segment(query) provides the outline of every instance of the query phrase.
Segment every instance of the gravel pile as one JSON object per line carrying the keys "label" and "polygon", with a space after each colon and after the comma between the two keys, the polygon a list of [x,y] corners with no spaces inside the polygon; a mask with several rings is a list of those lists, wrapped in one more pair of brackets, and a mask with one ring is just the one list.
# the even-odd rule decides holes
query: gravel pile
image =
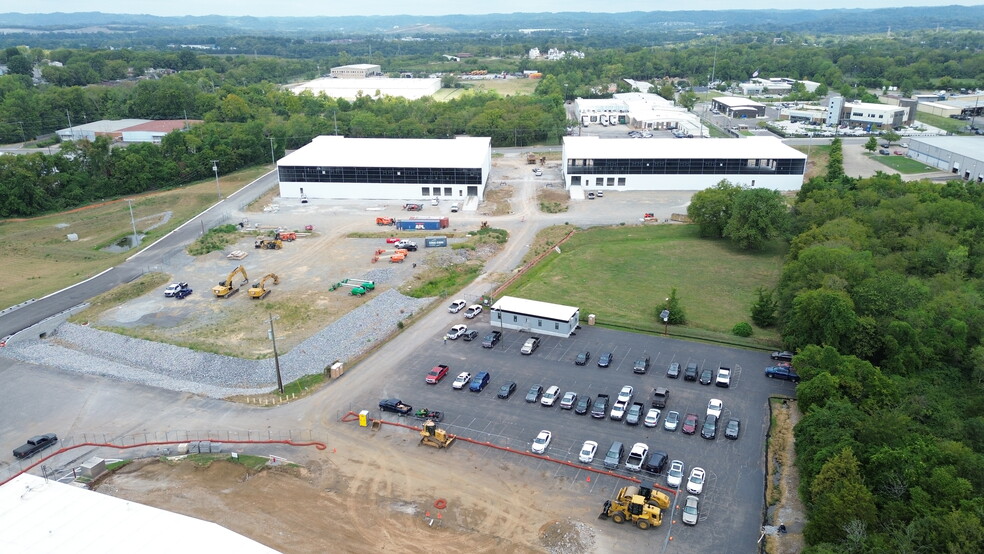
{"label": "gravel pile", "polygon": [[[53,338],[14,344],[0,351],[5,356],[31,363],[56,367],[68,371],[109,377],[142,384],[218,398],[235,395],[268,393],[275,387],[276,379],[273,360],[248,360],[195,351],[181,347],[118,335],[89,327],[66,323],[60,326]],[[397,330],[397,323],[427,306],[433,299],[413,299],[391,289],[378,295],[279,357],[284,382],[290,382],[305,375],[322,372],[335,361],[345,361],[357,357],[384,340]],[[384,268],[368,277],[380,283],[389,276]]]}

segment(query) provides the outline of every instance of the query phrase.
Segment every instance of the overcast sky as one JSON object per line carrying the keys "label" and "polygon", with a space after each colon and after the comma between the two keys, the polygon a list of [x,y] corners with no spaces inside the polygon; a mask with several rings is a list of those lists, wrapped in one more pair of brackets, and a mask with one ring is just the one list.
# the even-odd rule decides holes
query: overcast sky
{"label": "overcast sky", "polygon": [[527,0],[499,0],[495,2],[432,0],[377,0],[366,3],[320,0],[34,0],[29,2],[22,0],[0,0],[0,13],[12,12],[29,13],[78,12],[96,11],[106,13],[145,14],[165,16],[197,15],[300,16],[392,15],[402,14],[421,15],[470,14],[527,12],[619,12],[638,11],[748,9],[790,9],[869,8],[913,6],[978,5],[983,1],[951,0],[831,0],[807,4],[800,3],[795,5],[788,0],[751,0],[742,4],[731,0],[693,0],[686,2],[659,0],[615,0],[604,2],[593,0],[549,0],[534,2]]}

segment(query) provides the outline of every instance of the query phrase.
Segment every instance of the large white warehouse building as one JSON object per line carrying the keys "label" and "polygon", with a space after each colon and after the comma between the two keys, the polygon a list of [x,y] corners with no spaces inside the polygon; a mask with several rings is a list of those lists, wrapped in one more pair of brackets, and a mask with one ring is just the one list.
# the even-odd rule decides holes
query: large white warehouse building
{"label": "large white warehouse building", "polygon": [[459,137],[452,139],[347,138],[342,136],[319,136],[307,145],[277,161],[281,197],[290,198],[363,199],[380,199],[391,200],[442,197],[458,199],[474,196],[482,198],[491,167],[491,139],[487,137]]}
{"label": "large white warehouse building", "polygon": [[581,192],[604,190],[704,190],[725,179],[735,184],[778,190],[798,190],[802,184],[808,156],[772,137],[750,137],[738,139],[659,139],[605,139],[594,136],[581,137],[565,137],[563,147],[563,166],[565,185],[576,197],[574,187],[582,187]]}

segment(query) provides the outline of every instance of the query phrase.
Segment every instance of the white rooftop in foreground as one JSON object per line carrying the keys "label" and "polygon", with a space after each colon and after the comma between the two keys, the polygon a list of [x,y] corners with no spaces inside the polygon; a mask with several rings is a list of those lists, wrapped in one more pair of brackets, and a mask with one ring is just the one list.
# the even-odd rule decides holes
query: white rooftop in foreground
{"label": "white rooftop in foreground", "polygon": [[681,139],[671,138],[655,138],[643,140],[636,140],[617,138],[608,139],[595,136],[583,136],[579,137],[563,137],[565,158],[606,158],[617,159],[638,158],[671,159],[693,158],[766,159],[770,158],[805,159],[805,154],[783,143],[779,139],[772,137],[716,138]]}
{"label": "white rooftop in foreground", "polygon": [[279,160],[277,166],[380,167],[432,167],[473,168],[482,167],[490,152],[490,137],[458,137],[451,139],[424,139],[358,138],[330,135],[314,137],[310,143]]}
{"label": "white rooftop in foreground", "polygon": [[277,551],[216,524],[121,499],[30,475],[25,474],[0,487],[0,552],[78,554],[168,554],[188,550],[207,552],[273,553]]}

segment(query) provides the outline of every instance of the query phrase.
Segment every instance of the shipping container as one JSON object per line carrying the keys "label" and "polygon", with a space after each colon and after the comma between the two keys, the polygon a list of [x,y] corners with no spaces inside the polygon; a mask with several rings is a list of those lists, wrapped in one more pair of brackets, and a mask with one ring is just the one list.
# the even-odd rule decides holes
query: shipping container
{"label": "shipping container", "polygon": [[448,244],[447,237],[443,236],[435,236],[431,237],[425,237],[424,242],[425,247],[446,247]]}
{"label": "shipping container", "polygon": [[399,230],[437,230],[449,227],[449,218],[411,218],[403,220],[397,220],[396,225]]}

